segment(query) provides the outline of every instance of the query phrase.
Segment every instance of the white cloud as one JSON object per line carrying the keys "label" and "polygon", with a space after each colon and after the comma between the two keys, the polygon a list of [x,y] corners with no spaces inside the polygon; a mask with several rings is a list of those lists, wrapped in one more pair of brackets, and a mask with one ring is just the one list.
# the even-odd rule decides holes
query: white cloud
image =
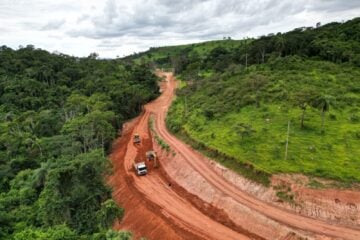
{"label": "white cloud", "polygon": [[302,26],[313,26],[318,22],[324,22],[347,20],[358,16],[360,11],[360,2],[356,0],[295,0],[185,0],[181,1],[163,0],[135,0],[131,1],[115,0],[102,1],[98,0],[55,0],[51,1],[41,0],[0,0],[0,45],[6,45],[13,47],[30,44],[52,51],[57,50],[71,55],[86,56],[92,52],[98,52],[101,57],[110,57],[121,56],[145,50],[152,46],[182,44],[207,40],[220,39],[224,36],[230,36],[234,38],[255,37],[273,32],[286,31]]}
{"label": "white cloud", "polygon": [[56,30],[60,29],[65,23],[66,21],[63,19],[59,19],[55,20],[52,20],[50,21],[45,25],[40,29],[44,31]]}

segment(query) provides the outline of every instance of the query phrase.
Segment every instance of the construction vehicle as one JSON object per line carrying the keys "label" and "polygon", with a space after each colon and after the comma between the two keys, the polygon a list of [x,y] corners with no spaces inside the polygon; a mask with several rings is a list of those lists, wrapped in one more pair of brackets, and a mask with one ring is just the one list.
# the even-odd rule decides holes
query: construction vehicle
{"label": "construction vehicle", "polygon": [[135,144],[139,144],[141,142],[139,134],[134,134],[134,139],[133,141]]}
{"label": "construction vehicle", "polygon": [[156,152],[152,150],[147,152],[146,153],[146,159],[150,161],[154,161],[154,167],[157,167],[157,161]]}
{"label": "construction vehicle", "polygon": [[147,173],[147,168],[145,164],[145,162],[141,162],[137,163],[134,163],[134,167],[137,174],[137,175],[141,176],[142,175],[146,175]]}

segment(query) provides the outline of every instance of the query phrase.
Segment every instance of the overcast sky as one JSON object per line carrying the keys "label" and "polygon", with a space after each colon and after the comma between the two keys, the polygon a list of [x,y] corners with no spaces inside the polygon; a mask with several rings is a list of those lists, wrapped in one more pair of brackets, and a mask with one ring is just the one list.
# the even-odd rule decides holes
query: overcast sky
{"label": "overcast sky", "polygon": [[151,47],[189,43],[210,40],[221,39],[225,36],[230,36],[234,39],[239,39],[245,37],[254,37],[270,33],[283,32],[302,26],[315,26],[317,22],[325,23],[335,21],[347,20],[360,16],[360,0],[182,0],[55,0],[0,0],[0,45],[6,45],[15,48],[31,44],[50,51],[59,51],[67,54],[79,56],[87,56],[92,52],[97,52],[102,57],[111,57],[122,56],[137,52],[146,50]]}

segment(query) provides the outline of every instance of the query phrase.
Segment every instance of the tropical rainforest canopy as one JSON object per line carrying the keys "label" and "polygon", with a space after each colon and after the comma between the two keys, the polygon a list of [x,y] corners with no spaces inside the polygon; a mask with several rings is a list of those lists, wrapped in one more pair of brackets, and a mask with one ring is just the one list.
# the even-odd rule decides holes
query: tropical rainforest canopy
{"label": "tropical rainforest canopy", "polygon": [[0,239],[102,239],[115,237],[120,234],[125,240],[128,234],[109,231],[115,219],[121,219],[124,210],[118,207],[111,198],[111,190],[106,184],[105,176],[111,172],[110,162],[106,157],[111,147],[111,143],[124,121],[137,115],[141,109],[142,104],[156,97],[158,92],[157,79],[146,66],[122,63],[117,60],[98,60],[95,53],[86,58],[76,58],[61,54],[54,54],[29,46],[14,50],[4,46],[0,48]]}

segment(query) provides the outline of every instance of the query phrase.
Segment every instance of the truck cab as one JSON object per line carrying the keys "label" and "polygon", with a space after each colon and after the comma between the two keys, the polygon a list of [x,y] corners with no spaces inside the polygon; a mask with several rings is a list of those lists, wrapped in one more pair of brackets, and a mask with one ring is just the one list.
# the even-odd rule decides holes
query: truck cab
{"label": "truck cab", "polygon": [[142,162],[138,163],[134,163],[134,167],[137,174],[137,175],[141,176],[142,175],[146,175],[147,173],[147,168],[145,164],[145,162]]}

